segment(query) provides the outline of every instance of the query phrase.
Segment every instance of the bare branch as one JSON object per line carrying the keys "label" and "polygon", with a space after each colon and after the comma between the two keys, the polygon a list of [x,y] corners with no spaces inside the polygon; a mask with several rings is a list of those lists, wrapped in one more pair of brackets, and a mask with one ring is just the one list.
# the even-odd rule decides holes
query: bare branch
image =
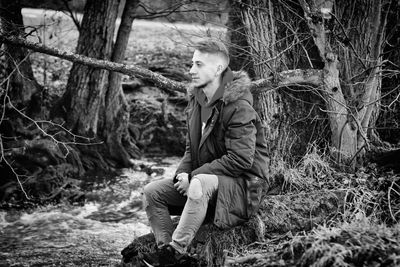
{"label": "bare branch", "polygon": [[196,1],[197,4],[201,4],[204,6],[210,5],[209,9],[188,8],[194,2],[190,0],[188,1],[183,1],[179,3],[176,3],[162,10],[158,9],[154,9],[150,6],[140,2],[139,6],[147,13],[144,15],[137,15],[136,18],[139,19],[151,19],[163,17],[167,17],[172,14],[181,13],[197,13],[201,12],[202,13],[217,14],[221,13],[222,10],[217,9],[214,4],[203,2]]}
{"label": "bare branch", "polygon": [[[180,82],[174,81],[147,69],[134,65],[129,65],[102,60],[92,58],[70,52],[48,47],[41,44],[35,43],[19,38],[0,35],[0,42],[10,43],[16,45],[23,46],[38,52],[43,53],[96,68],[100,68],[125,74],[131,76],[136,76],[154,81],[157,86],[163,89],[181,92],[186,92],[187,84]],[[251,89],[253,93],[258,93],[267,90],[272,87],[276,87],[291,86],[305,84],[316,86],[322,85],[322,70],[314,70],[316,69],[303,70],[297,69],[280,72],[274,77],[253,81],[251,85]]]}
{"label": "bare branch", "polygon": [[54,56],[74,62],[75,62],[92,67],[106,69],[106,70],[119,72],[131,76],[139,76],[137,77],[153,80],[156,84],[158,86],[164,89],[178,91],[182,92],[186,92],[186,87],[184,83],[174,81],[167,78],[159,74],[153,72],[147,69],[143,68],[133,65],[129,65],[91,58],[86,56],[75,54],[71,52],[65,51],[60,50],[55,48],[51,48],[38,43],[31,42],[17,37],[10,37],[0,34],[0,42],[3,42],[26,47],[35,51],[38,52]]}
{"label": "bare branch", "polygon": [[265,79],[261,79],[252,82],[252,86],[251,88],[253,93],[261,92],[267,90],[266,87],[279,87],[301,85],[305,84],[309,85],[318,86],[322,84],[323,77],[322,74],[322,70],[315,69],[311,69],[305,70],[298,69],[294,70],[283,71],[277,74],[277,77],[272,77]]}
{"label": "bare branch", "polygon": [[361,59],[360,55],[359,55],[354,47],[353,43],[349,40],[351,40],[346,31],[346,30],[343,25],[340,21],[336,16],[336,15],[330,12],[330,15],[333,17],[340,27],[342,31],[345,36],[346,39],[345,40],[348,44],[353,52],[356,58],[361,64],[366,71],[367,67],[363,60]]}

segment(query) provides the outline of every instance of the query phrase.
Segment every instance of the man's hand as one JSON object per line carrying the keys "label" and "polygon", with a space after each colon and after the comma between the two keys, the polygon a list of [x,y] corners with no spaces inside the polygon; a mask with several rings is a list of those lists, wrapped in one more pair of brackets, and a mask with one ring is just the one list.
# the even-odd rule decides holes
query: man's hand
{"label": "man's hand", "polygon": [[188,173],[181,173],[176,176],[177,181],[174,185],[174,186],[178,192],[184,195],[187,195],[187,191],[189,186],[189,177]]}

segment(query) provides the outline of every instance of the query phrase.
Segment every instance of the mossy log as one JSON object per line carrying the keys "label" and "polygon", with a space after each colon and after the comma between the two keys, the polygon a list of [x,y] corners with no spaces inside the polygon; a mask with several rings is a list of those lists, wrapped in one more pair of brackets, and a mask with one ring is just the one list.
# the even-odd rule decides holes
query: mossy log
{"label": "mossy log", "polygon": [[[228,230],[221,230],[212,225],[208,224],[201,227],[190,247],[189,252],[197,255],[199,259],[198,266],[223,266],[226,252],[235,252],[241,247],[259,241],[264,241],[274,234],[284,233],[289,231],[296,232],[304,230],[308,230],[317,225],[325,222],[340,214],[345,198],[345,190],[336,190],[334,191],[322,190],[305,192],[295,194],[275,195],[270,195],[265,197],[256,216],[254,216],[246,223]],[[155,250],[155,242],[153,234],[151,233],[137,238],[129,245],[121,251],[123,257],[122,266],[139,266],[139,254]]]}

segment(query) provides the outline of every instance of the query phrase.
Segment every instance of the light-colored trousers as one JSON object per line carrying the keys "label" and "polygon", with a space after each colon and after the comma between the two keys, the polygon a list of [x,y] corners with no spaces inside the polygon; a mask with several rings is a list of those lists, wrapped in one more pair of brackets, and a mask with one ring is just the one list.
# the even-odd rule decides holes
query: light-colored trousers
{"label": "light-colored trousers", "polygon": [[[192,178],[187,193],[187,197],[181,194],[176,190],[172,179],[163,179],[152,182],[146,185],[143,190],[143,199],[144,207],[157,243],[159,247],[165,244],[169,244],[182,253],[184,253],[205,219],[209,202],[214,201],[217,193],[218,185],[218,177],[215,175],[199,174]],[[184,207],[177,227],[174,231],[171,215],[179,215],[177,214],[170,214],[171,207]]]}

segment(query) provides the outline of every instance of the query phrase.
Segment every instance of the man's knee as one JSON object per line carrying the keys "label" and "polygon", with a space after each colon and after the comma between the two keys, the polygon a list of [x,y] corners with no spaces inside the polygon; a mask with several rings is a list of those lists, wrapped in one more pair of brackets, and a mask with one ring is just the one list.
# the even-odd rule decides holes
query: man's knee
{"label": "man's knee", "polygon": [[151,202],[157,199],[160,194],[158,191],[159,188],[156,183],[152,182],[144,186],[143,191],[143,199],[148,205],[148,202]]}
{"label": "man's knee", "polygon": [[[193,177],[189,188],[188,197],[190,197],[190,191],[193,191],[195,199],[197,197],[200,198],[204,195],[208,197],[210,197],[218,188],[218,176],[210,174],[198,174]],[[192,182],[196,181],[194,184]]]}
{"label": "man's knee", "polygon": [[142,194],[146,197],[150,196],[154,190],[152,184],[150,183],[146,185],[145,185],[142,192],[144,193]]}
{"label": "man's knee", "polygon": [[199,179],[195,178],[193,178],[190,184],[188,191],[188,198],[195,200],[199,199],[203,196],[202,185]]}

